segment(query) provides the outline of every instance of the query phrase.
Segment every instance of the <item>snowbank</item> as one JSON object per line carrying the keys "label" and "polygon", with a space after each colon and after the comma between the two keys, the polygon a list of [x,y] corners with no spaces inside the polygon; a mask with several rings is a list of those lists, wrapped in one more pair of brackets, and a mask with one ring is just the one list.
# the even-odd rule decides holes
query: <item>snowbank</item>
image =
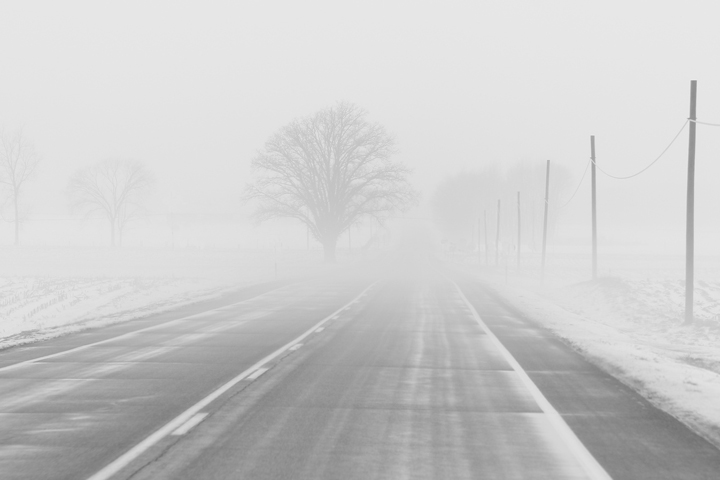
{"label": "snowbank", "polygon": [[596,364],[638,391],[657,406],[678,418],[716,445],[720,446],[720,323],[720,258],[698,259],[695,295],[695,324],[687,326],[683,324],[684,302],[684,274],[682,258],[658,255],[610,255],[601,257],[601,274],[596,281],[580,280],[590,275],[588,262],[576,256],[564,256],[555,254],[548,263],[545,282],[540,282],[537,262],[530,261],[525,268],[472,266],[472,270],[494,290],[528,315],[555,333]]}
{"label": "snowbank", "polygon": [[0,279],[0,349],[64,334],[93,326],[99,326],[140,317],[220,295],[224,292],[251,284],[306,273],[321,267],[321,252],[255,251],[232,249],[182,249],[172,250],[150,249],[66,248],[7,248],[0,251],[0,263],[3,267]]}

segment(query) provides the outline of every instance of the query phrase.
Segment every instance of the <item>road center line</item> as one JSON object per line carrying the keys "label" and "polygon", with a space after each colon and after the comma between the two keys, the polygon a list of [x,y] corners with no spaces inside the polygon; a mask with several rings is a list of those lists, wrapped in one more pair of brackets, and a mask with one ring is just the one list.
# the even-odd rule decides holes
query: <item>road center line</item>
{"label": "road center line", "polygon": [[208,313],[218,311],[224,308],[235,306],[261,297],[265,295],[288,286],[288,284],[247,299],[224,306],[208,310],[177,319],[167,321],[159,324],[125,333],[115,337],[69,349],[9,365],[0,368],[0,371],[3,371],[29,364],[38,362],[63,355],[84,350],[92,347],[129,337],[136,334],[167,326],[187,320],[187,319],[207,314]]}
{"label": "road center line", "polygon": [[284,353],[303,340],[341,311],[354,302],[371,289],[378,281],[370,285],[349,303],[329,315],[296,338],[259,361],[214,391],[179,415],[102,469],[87,479],[90,480],[107,480],[124,468],[150,448],[191,419],[195,415],[208,405],[237,384],[261,368],[266,364]]}
{"label": "road center line", "polygon": [[460,296],[481,328],[499,350],[505,359],[517,374],[553,427],[556,432],[590,478],[594,480],[611,480],[610,476],[587,449],[567,424],[562,417],[546,398],[517,361],[488,327],[473,306],[466,297],[457,283],[453,282]]}

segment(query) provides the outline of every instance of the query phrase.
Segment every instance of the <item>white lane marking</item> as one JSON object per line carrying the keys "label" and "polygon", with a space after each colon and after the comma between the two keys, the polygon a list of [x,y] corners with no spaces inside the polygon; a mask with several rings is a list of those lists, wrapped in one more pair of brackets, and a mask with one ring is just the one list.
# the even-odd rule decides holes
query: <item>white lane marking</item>
{"label": "white lane marking", "polygon": [[521,366],[488,327],[481,318],[476,310],[463,293],[457,283],[453,282],[459,294],[478,324],[499,350],[505,359],[517,374],[553,427],[570,451],[591,479],[598,480],[612,480],[609,475],[582,443],[557,411],[545,397]]}
{"label": "white lane marking", "polygon": [[324,327],[322,327],[317,329],[316,328],[315,333],[319,333],[323,331],[324,329]]}
{"label": "white lane marking", "polygon": [[100,345],[121,339],[130,337],[139,333],[167,326],[184,321],[188,319],[207,315],[209,313],[218,311],[222,308],[231,307],[256,299],[280,289],[287,287],[289,285],[285,285],[253,297],[231,304],[227,306],[209,310],[177,319],[172,320],[162,323],[130,332],[114,337],[100,341],[80,346],[66,350],[20,362],[2,367],[0,367],[0,371],[8,370],[20,366],[38,362],[63,355],[87,349],[94,346]]}
{"label": "white lane marking", "polygon": [[[345,308],[345,306],[326,317],[301,335],[259,361],[205,397],[139,443],[105,467],[87,479],[90,480],[107,480],[165,437],[227,391],[267,363],[273,360],[309,336],[318,328],[327,322],[335,315]],[[379,281],[376,281],[364,290],[361,295],[367,291]]]}
{"label": "white lane marking", "polygon": [[201,412],[203,413],[198,413],[192,417],[186,422],[178,428],[170,434],[176,436],[184,435],[190,430],[201,422],[209,414],[206,412]]}
{"label": "white lane marking", "polygon": [[269,368],[260,368],[247,377],[250,380],[254,380],[256,379],[269,370]]}
{"label": "white lane marking", "polygon": [[295,351],[302,347],[304,345],[302,344],[297,344],[293,346],[288,350],[292,351]]}

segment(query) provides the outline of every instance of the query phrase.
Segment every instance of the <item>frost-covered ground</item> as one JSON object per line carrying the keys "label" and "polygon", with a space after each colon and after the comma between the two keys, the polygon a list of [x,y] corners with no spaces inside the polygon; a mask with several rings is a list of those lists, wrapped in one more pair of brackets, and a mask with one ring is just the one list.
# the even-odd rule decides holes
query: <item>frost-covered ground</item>
{"label": "frost-covered ground", "polygon": [[223,249],[184,249],[34,248],[20,248],[4,247],[0,252],[0,348],[21,344],[82,329],[131,319],[212,297],[246,285],[275,279],[280,278],[303,274],[321,267],[320,252]]}
{"label": "frost-covered ground", "polygon": [[683,256],[639,254],[602,255],[599,260],[599,279],[590,282],[590,260],[588,255],[552,253],[548,256],[545,281],[540,283],[538,258],[524,258],[526,266],[518,270],[513,259],[509,259],[507,267],[485,267],[467,259],[466,263],[496,290],[519,308],[557,334],[597,364],[640,392],[658,406],[680,419],[720,447],[720,293],[720,257],[701,257],[696,259],[695,310],[696,321],[693,325],[684,325],[684,260]]}

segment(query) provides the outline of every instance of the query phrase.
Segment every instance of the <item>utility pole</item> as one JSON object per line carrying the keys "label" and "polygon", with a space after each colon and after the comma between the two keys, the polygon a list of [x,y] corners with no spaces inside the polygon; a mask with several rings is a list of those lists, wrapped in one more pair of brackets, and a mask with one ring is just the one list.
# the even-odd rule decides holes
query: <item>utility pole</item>
{"label": "utility pole", "polygon": [[517,210],[518,226],[517,249],[517,265],[518,269],[520,268],[521,252],[521,217],[520,194],[520,190],[517,193]]}
{"label": "utility pole", "polygon": [[500,265],[499,264],[499,249],[500,227],[501,204],[501,200],[499,198],[498,201],[497,217],[496,240],[496,247],[495,254],[496,266]]}
{"label": "utility pole", "polygon": [[593,281],[597,279],[597,220],[596,197],[596,167],[595,144],[595,136],[591,135],[590,139],[591,145],[591,170],[592,188],[591,187],[592,203],[592,276]]}
{"label": "utility pole", "polygon": [[477,217],[477,241],[478,261],[478,265],[480,265],[481,261],[481,240],[480,242],[482,228],[481,219],[480,217]]}
{"label": "utility pole", "polygon": [[484,213],[484,233],[485,255],[485,262],[486,266],[490,266],[489,265],[488,234],[487,227],[487,212],[485,208]]}
{"label": "utility pole", "polygon": [[696,106],[697,84],[697,80],[691,80],[690,114],[688,162],[687,193],[686,236],[686,273],[685,324],[693,323],[694,317],[693,313],[694,297],[694,188],[695,166],[696,118]]}
{"label": "utility pole", "polygon": [[547,160],[546,167],[546,174],[545,197],[544,219],[543,228],[542,257],[541,264],[541,280],[544,280],[545,267],[546,255],[547,231],[548,218],[549,196],[549,188],[550,166],[550,160]]}

